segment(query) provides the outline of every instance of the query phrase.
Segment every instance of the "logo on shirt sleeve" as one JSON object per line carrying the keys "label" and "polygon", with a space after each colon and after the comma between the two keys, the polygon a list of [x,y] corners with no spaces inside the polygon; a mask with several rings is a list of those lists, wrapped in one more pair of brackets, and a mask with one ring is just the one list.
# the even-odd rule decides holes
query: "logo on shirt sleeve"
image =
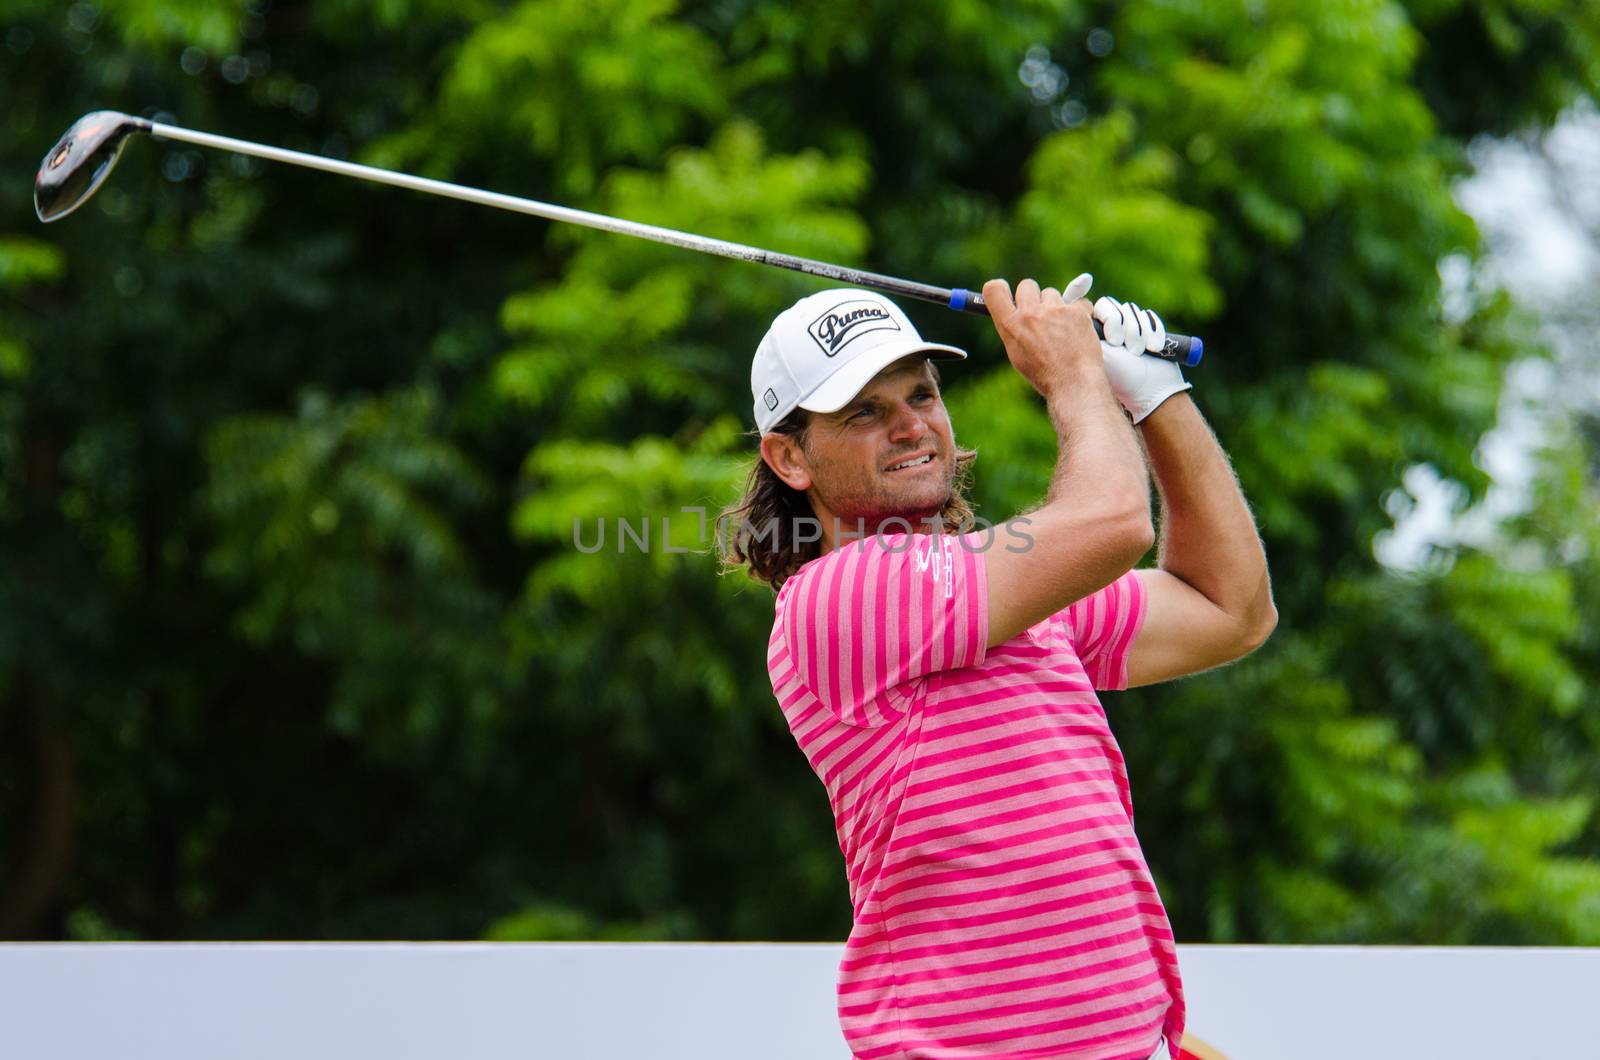
{"label": "logo on shirt sleeve", "polygon": [[926,550],[919,550],[915,555],[916,570],[920,573],[927,573],[936,584],[942,579],[944,588],[944,596],[948,599],[953,597],[954,579],[953,567],[954,559],[954,543],[950,535],[930,535]]}

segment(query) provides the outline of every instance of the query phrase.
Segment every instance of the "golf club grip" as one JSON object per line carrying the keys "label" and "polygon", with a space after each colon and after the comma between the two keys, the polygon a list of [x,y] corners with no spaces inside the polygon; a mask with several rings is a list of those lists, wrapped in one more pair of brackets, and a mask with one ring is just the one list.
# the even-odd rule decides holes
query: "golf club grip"
{"label": "golf club grip", "polygon": [[[1150,355],[1174,361],[1185,367],[1196,367],[1203,357],[1204,345],[1200,338],[1168,332],[1162,350],[1152,351]],[[981,293],[956,289],[951,292],[950,307],[963,311],[986,316],[990,315]],[[1104,341],[1103,329],[1100,320],[1094,320],[1093,325],[1098,336]]]}

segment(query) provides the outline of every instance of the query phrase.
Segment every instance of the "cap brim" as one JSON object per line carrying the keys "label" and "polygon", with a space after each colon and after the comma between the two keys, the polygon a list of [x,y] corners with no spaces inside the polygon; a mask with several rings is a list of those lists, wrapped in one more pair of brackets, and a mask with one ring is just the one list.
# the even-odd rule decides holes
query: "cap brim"
{"label": "cap brim", "polygon": [[816,413],[830,413],[843,408],[882,370],[900,359],[920,353],[941,359],[965,359],[966,352],[953,346],[917,341],[903,344],[891,344],[877,347],[841,368],[827,379],[814,391],[797,402],[799,407]]}

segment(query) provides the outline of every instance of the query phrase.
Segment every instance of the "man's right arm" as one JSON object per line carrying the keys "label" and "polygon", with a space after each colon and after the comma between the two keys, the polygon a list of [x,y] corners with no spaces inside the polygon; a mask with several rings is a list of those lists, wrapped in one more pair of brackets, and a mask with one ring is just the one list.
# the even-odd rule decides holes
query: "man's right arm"
{"label": "man's right arm", "polygon": [[1089,304],[1079,296],[1088,288],[1082,276],[1067,288],[1070,301],[1050,288],[1041,292],[1032,279],[1019,282],[1014,300],[1007,283],[994,279],[984,286],[984,297],[1011,361],[1044,398],[1060,445],[1057,464],[1045,503],[1027,514],[1026,534],[1033,540],[1027,550],[990,549],[985,556],[988,588],[988,646],[1000,644],[1075,601],[1092,594],[1129,570],[1154,543],[1148,475],[1139,442],[1108,382]]}

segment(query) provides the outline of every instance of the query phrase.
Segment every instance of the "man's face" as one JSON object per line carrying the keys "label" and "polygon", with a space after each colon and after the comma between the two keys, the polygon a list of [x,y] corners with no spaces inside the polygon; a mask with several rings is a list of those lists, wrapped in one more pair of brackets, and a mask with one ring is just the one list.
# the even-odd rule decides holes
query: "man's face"
{"label": "man's face", "polygon": [[855,530],[859,519],[867,533],[876,529],[885,519],[896,516],[909,520],[917,531],[926,531],[924,520],[938,515],[951,498],[955,474],[953,431],[933,371],[924,354],[907,357],[886,367],[847,405],[835,413],[813,413],[803,441],[787,448],[785,465],[773,467],[791,486],[805,491],[824,523],[836,519],[847,532]]}

